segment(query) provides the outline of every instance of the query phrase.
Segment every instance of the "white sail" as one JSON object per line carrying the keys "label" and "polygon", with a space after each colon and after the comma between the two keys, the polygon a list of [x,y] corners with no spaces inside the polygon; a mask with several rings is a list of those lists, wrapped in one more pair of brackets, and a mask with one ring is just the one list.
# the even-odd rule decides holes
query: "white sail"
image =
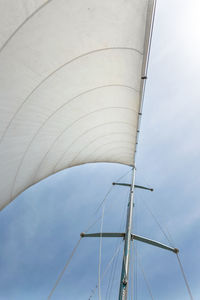
{"label": "white sail", "polygon": [[137,136],[138,124],[144,81],[145,77],[154,0],[88,0],[10,1],[0,0],[0,88],[1,92],[0,107],[0,176],[1,180],[0,189],[0,205],[1,209],[28,187],[48,176],[65,168],[86,163],[97,162],[114,162],[129,165],[134,165],[134,160]]}

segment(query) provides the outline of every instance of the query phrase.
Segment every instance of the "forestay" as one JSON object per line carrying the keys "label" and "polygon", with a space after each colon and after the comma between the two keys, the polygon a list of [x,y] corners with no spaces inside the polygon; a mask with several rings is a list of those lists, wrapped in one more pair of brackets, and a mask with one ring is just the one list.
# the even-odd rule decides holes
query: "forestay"
{"label": "forestay", "polygon": [[28,187],[46,177],[65,168],[86,163],[97,162],[114,162],[129,165],[134,165],[134,160],[140,109],[146,70],[154,0],[51,0],[47,1],[39,0],[18,0],[14,1],[0,0],[0,89],[1,93],[0,106],[0,205],[1,209]]}

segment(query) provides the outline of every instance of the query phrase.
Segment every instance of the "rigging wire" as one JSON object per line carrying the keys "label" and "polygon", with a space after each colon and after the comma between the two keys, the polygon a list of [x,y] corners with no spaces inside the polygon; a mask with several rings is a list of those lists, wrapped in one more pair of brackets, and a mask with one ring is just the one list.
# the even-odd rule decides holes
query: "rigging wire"
{"label": "rigging wire", "polygon": [[158,220],[158,219],[147,204],[145,200],[144,201],[143,203],[145,207],[149,212],[158,226],[165,237],[169,243],[171,247],[173,247],[173,243],[170,238],[167,234],[163,227]]}
{"label": "rigging wire", "polygon": [[[174,242],[170,233],[168,229],[166,227],[166,232],[163,227],[158,220],[158,219],[147,204],[145,200],[144,201],[143,203],[145,207],[150,213],[156,223],[167,240],[169,242],[170,246],[174,248]],[[181,272],[187,289],[190,299],[193,300],[192,292],[191,291],[188,280],[187,281],[186,275],[184,271],[183,266],[182,264],[178,253],[176,253],[176,255]],[[139,262],[139,265],[143,275],[144,279],[146,283],[147,287],[152,299],[153,299],[152,293],[150,289],[150,287],[148,283],[145,275],[144,270],[141,265],[141,262]],[[136,254],[136,258],[138,256],[136,252]],[[148,182],[147,185],[149,185]],[[137,253],[137,251],[135,248],[136,251]]]}
{"label": "rigging wire", "polygon": [[80,243],[81,239],[81,237],[76,244],[71,254],[64,267],[60,274],[59,274],[58,278],[55,283],[47,299],[48,300],[50,300],[53,294],[61,279],[69,264],[76,251],[76,250],[78,247]]}
{"label": "rigging wire", "polygon": [[103,216],[99,216],[93,223],[90,224],[92,225],[89,225],[86,231],[83,232],[87,233],[95,224],[96,226],[96,224],[102,217]]}
{"label": "rigging wire", "polygon": [[[112,185],[101,202],[100,203],[96,210],[95,210],[94,214],[96,214],[102,206],[105,201],[112,190],[113,189],[113,185]],[[131,169],[127,171],[127,172],[117,179],[115,180],[116,182],[120,180],[130,173],[132,171],[132,167]]]}
{"label": "rigging wire", "polygon": [[[137,300],[138,296],[138,259],[136,254],[135,256],[135,265],[134,263],[135,267],[135,290],[134,288],[135,296],[135,300]],[[137,250],[137,241],[134,241],[135,247],[135,253]]]}
{"label": "rigging wire", "polygon": [[102,236],[103,224],[104,218],[105,206],[105,202],[102,208],[101,224],[100,227],[100,236],[99,253],[99,257],[98,274],[98,296],[99,300],[101,300],[101,264],[102,248]]}
{"label": "rigging wire", "polygon": [[[106,293],[106,298],[104,298],[109,300],[111,297],[113,286],[115,276],[118,262],[119,258],[119,252],[118,255],[116,258],[115,262],[113,264],[109,280],[109,282]],[[126,213],[126,209],[127,203],[128,202],[124,201],[124,205],[121,217],[120,228],[119,226],[119,231],[120,233],[123,227],[125,230],[125,225],[126,219],[125,217]],[[127,200],[129,194],[129,190],[127,190],[125,195],[124,199]],[[118,241],[117,240],[116,247],[117,248]],[[127,175],[130,171],[126,174]],[[107,297],[108,295],[108,299]]]}
{"label": "rigging wire", "polygon": [[[63,269],[60,273],[50,293],[47,299],[48,300],[50,300],[55,290],[63,276],[67,268],[75,253],[80,243],[81,239],[80,237],[79,239],[72,251],[70,256],[67,261]],[[91,223],[85,231],[86,234],[99,220],[100,220],[101,216],[100,217],[95,220],[95,221]]]}
{"label": "rigging wire", "polygon": [[130,278],[131,284],[131,291],[130,296],[131,300],[133,300],[134,283],[134,245],[135,244],[131,243],[131,266]]}
{"label": "rigging wire", "polygon": [[[169,242],[170,246],[174,248],[174,242],[168,229],[167,228],[166,226],[164,230],[164,228],[160,223],[158,220],[158,219],[155,214],[155,212],[154,214],[151,208],[150,210],[150,208],[147,204],[145,200],[144,199],[144,203],[142,200],[142,202],[145,207],[148,212],[149,210],[149,212],[160,229],[163,234],[167,240]],[[149,186],[150,186],[149,181],[148,183],[146,179],[143,175],[143,180],[144,180],[146,185]]]}
{"label": "rigging wire", "polygon": [[174,240],[171,233],[170,233],[169,229],[165,226],[165,229],[168,235],[168,236],[170,239],[173,246],[174,249],[176,247],[174,246],[175,244]]}
{"label": "rigging wire", "polygon": [[[132,285],[133,286],[132,289],[134,288],[134,299],[137,300],[137,291],[138,285],[137,281],[138,273],[138,261],[137,256],[136,254],[134,258],[132,256],[132,261],[133,267],[132,265],[133,270],[132,270],[134,274],[134,278],[131,280],[133,280]],[[134,220],[133,218],[134,224],[134,228],[135,228],[134,232],[137,233],[138,227],[137,217],[137,213],[138,209],[137,208],[139,204],[139,201],[137,201],[137,205],[134,205],[134,211],[133,209],[134,216]],[[136,253],[137,249],[137,241],[132,241],[132,246],[133,244],[132,250],[133,255],[132,253],[133,256],[135,251]],[[133,293],[132,296],[131,300],[133,300]],[[136,201],[136,196],[135,198],[135,203]],[[135,257],[135,262],[134,264],[134,259]]]}
{"label": "rigging wire", "polygon": [[[113,187],[112,185],[111,187],[106,194],[103,200],[100,204],[95,212],[95,215],[103,205],[102,212],[101,222],[100,233],[100,237],[99,254],[99,258],[98,275],[98,294],[99,300],[101,300],[101,265],[102,247],[102,237],[103,223],[104,219],[105,205],[105,201],[110,193]],[[131,169],[126,172],[126,173],[119,177],[116,181],[120,180],[121,179],[127,175],[131,172],[132,168]]]}
{"label": "rigging wire", "polygon": [[114,281],[117,267],[119,259],[119,255],[120,253],[119,251],[117,257],[116,255],[115,263],[113,269],[112,280],[111,278],[110,284],[110,288],[108,296],[109,294],[108,299],[108,300],[111,299],[112,292],[113,288]]}
{"label": "rigging wire", "polygon": [[191,290],[189,286],[189,284],[184,271],[183,266],[182,264],[179,256],[178,253],[176,254],[177,258],[181,271],[182,274],[185,282],[186,286],[187,289],[191,300],[193,300],[193,298]]}
{"label": "rigging wire", "polygon": [[[166,238],[170,245],[170,246],[174,248],[174,242],[171,236],[171,235],[167,229],[166,227],[166,231],[165,231],[163,227],[158,220],[152,211],[147,204],[145,200],[144,202],[145,206],[147,210],[148,210],[158,226]],[[191,300],[193,300],[193,298],[191,290],[189,286],[189,284],[184,271],[183,266],[182,264],[179,256],[177,252],[176,254],[178,262],[183,278]],[[165,232],[167,231],[167,233]]]}
{"label": "rigging wire", "polygon": [[111,284],[113,277],[113,271],[115,267],[116,263],[116,258],[113,262],[109,278],[107,287],[106,291],[106,295],[105,300],[108,299],[109,299],[110,289]]}
{"label": "rigging wire", "polygon": [[144,279],[147,289],[152,300],[154,300],[152,292],[149,284],[145,273],[141,263],[141,259],[140,261],[139,256],[137,252],[137,250],[135,253],[138,258],[138,263]]}
{"label": "rigging wire", "polygon": [[113,285],[116,271],[116,269],[119,257],[119,251],[117,256],[116,256],[114,261],[113,262],[113,263],[110,275],[108,284],[106,292],[106,297],[107,298],[104,298],[109,300],[111,297]]}
{"label": "rigging wire", "polygon": [[[111,265],[114,261],[115,257],[119,254],[120,250],[123,240],[121,240],[121,242],[118,246],[118,247],[111,258],[106,267],[102,275],[101,280],[102,282],[109,269]],[[95,288],[91,290],[92,294],[92,295],[89,296],[89,300],[95,295],[95,291],[98,287],[98,284],[96,284]]]}
{"label": "rigging wire", "polygon": [[116,178],[116,182],[117,182],[126,176],[131,172],[133,168],[131,166],[131,169],[127,171],[127,172],[117,179]]}
{"label": "rigging wire", "polygon": [[[76,251],[79,245],[82,238],[79,238],[79,239],[73,249],[70,256],[67,261],[63,269],[60,273],[55,283],[48,296],[47,300],[50,300],[55,290],[63,276],[66,270]],[[102,234],[103,223],[104,214],[104,210],[105,206],[103,206],[102,213],[103,214],[99,217],[93,222],[88,227],[85,231],[86,234],[101,218],[101,229],[100,233]],[[101,258],[102,239],[102,235],[100,237],[100,241],[99,260],[99,279],[98,277],[99,285],[99,300],[101,300],[100,287],[100,275],[101,268],[100,270]],[[111,191],[113,187],[112,185],[111,187],[106,194],[103,200],[100,204],[95,212],[95,215],[99,210],[100,208],[104,203]],[[128,174],[133,169],[131,169],[123,175],[118,179],[116,180],[119,180]]]}
{"label": "rigging wire", "polygon": [[94,214],[98,214],[97,213],[100,209],[104,203],[111,191],[112,191],[113,187],[112,185],[110,188],[101,202],[95,211]]}

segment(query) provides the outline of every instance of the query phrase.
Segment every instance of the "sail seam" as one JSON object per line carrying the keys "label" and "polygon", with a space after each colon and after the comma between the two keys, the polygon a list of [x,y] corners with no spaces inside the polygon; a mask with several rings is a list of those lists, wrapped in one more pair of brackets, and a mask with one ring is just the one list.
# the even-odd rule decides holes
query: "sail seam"
{"label": "sail seam", "polygon": [[5,129],[0,139],[0,144],[1,144],[8,130],[13,122],[15,118],[21,110],[22,108],[30,98],[35,92],[41,86],[52,76],[66,66],[75,61],[86,56],[96,53],[105,51],[114,50],[126,50],[133,51],[141,55],[143,55],[143,53],[138,50],[134,48],[122,47],[108,47],[110,48],[106,48],[96,49],[78,56],[66,62],[57,68],[53,71],[36,85],[34,89],[29,93],[20,105],[16,111],[13,115]]}
{"label": "sail seam", "polygon": [[[68,104],[74,100],[86,94],[94,91],[100,89],[110,87],[121,87],[128,88],[132,90],[136,90],[130,86],[113,84],[111,85],[107,85],[101,86],[85,91],[70,99],[61,106],[48,117],[38,129],[28,145],[24,153],[17,169],[13,185],[11,189],[11,192],[14,188],[14,187],[16,180],[18,174],[20,170],[27,153],[31,146],[33,142],[36,138],[41,130],[46,124],[57,112],[63,108]],[[11,193],[11,197],[12,199],[12,195]],[[77,119],[75,122],[76,123]],[[74,124],[73,122],[72,125]],[[72,126],[68,127],[69,128]],[[64,132],[66,129],[65,127],[65,129]],[[62,135],[63,131],[61,134]]]}
{"label": "sail seam", "polygon": [[[62,160],[73,144],[75,143],[82,137],[89,132],[93,130],[102,126],[104,126],[108,124],[111,124],[111,122],[108,123],[105,123],[92,128],[88,130],[78,137],[67,149],[61,157],[57,162],[53,170],[53,174],[55,171],[57,166]],[[115,134],[121,135],[122,134],[131,134],[128,132],[111,132],[111,133],[99,136],[91,141],[91,142],[86,145],[82,148],[81,149],[75,157],[74,159],[73,157],[72,164],[80,154],[86,148],[96,141],[101,138]],[[112,122],[114,124],[120,122]],[[132,133],[131,135],[133,135]]]}
{"label": "sail seam", "polygon": [[41,161],[38,169],[33,177],[33,181],[34,181],[41,166],[41,165],[53,147],[59,138],[71,127],[76,123],[88,116],[100,111],[111,109],[126,109],[132,111],[134,111],[134,113],[138,113],[134,110],[126,107],[109,107],[101,109],[88,113],[89,114],[86,114],[74,122],[68,127],[64,129],[60,135],[56,137],[56,138],[49,148],[45,155]]}
{"label": "sail seam", "polygon": [[48,0],[39,7],[31,14],[17,27],[9,37],[4,43],[0,49],[0,54],[3,50],[14,36],[15,36],[22,27],[33,17],[48,4],[52,1],[54,0]]}

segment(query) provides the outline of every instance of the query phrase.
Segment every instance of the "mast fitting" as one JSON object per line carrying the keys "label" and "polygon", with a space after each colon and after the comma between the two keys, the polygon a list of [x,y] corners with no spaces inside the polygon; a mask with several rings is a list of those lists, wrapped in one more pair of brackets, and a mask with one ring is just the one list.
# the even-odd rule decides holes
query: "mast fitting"
{"label": "mast fitting", "polygon": [[[152,192],[155,190],[152,188],[150,188],[138,185],[134,185],[134,188],[138,188],[148,190]],[[113,182],[112,185],[127,186],[131,188],[131,184],[123,183],[121,183]]]}

